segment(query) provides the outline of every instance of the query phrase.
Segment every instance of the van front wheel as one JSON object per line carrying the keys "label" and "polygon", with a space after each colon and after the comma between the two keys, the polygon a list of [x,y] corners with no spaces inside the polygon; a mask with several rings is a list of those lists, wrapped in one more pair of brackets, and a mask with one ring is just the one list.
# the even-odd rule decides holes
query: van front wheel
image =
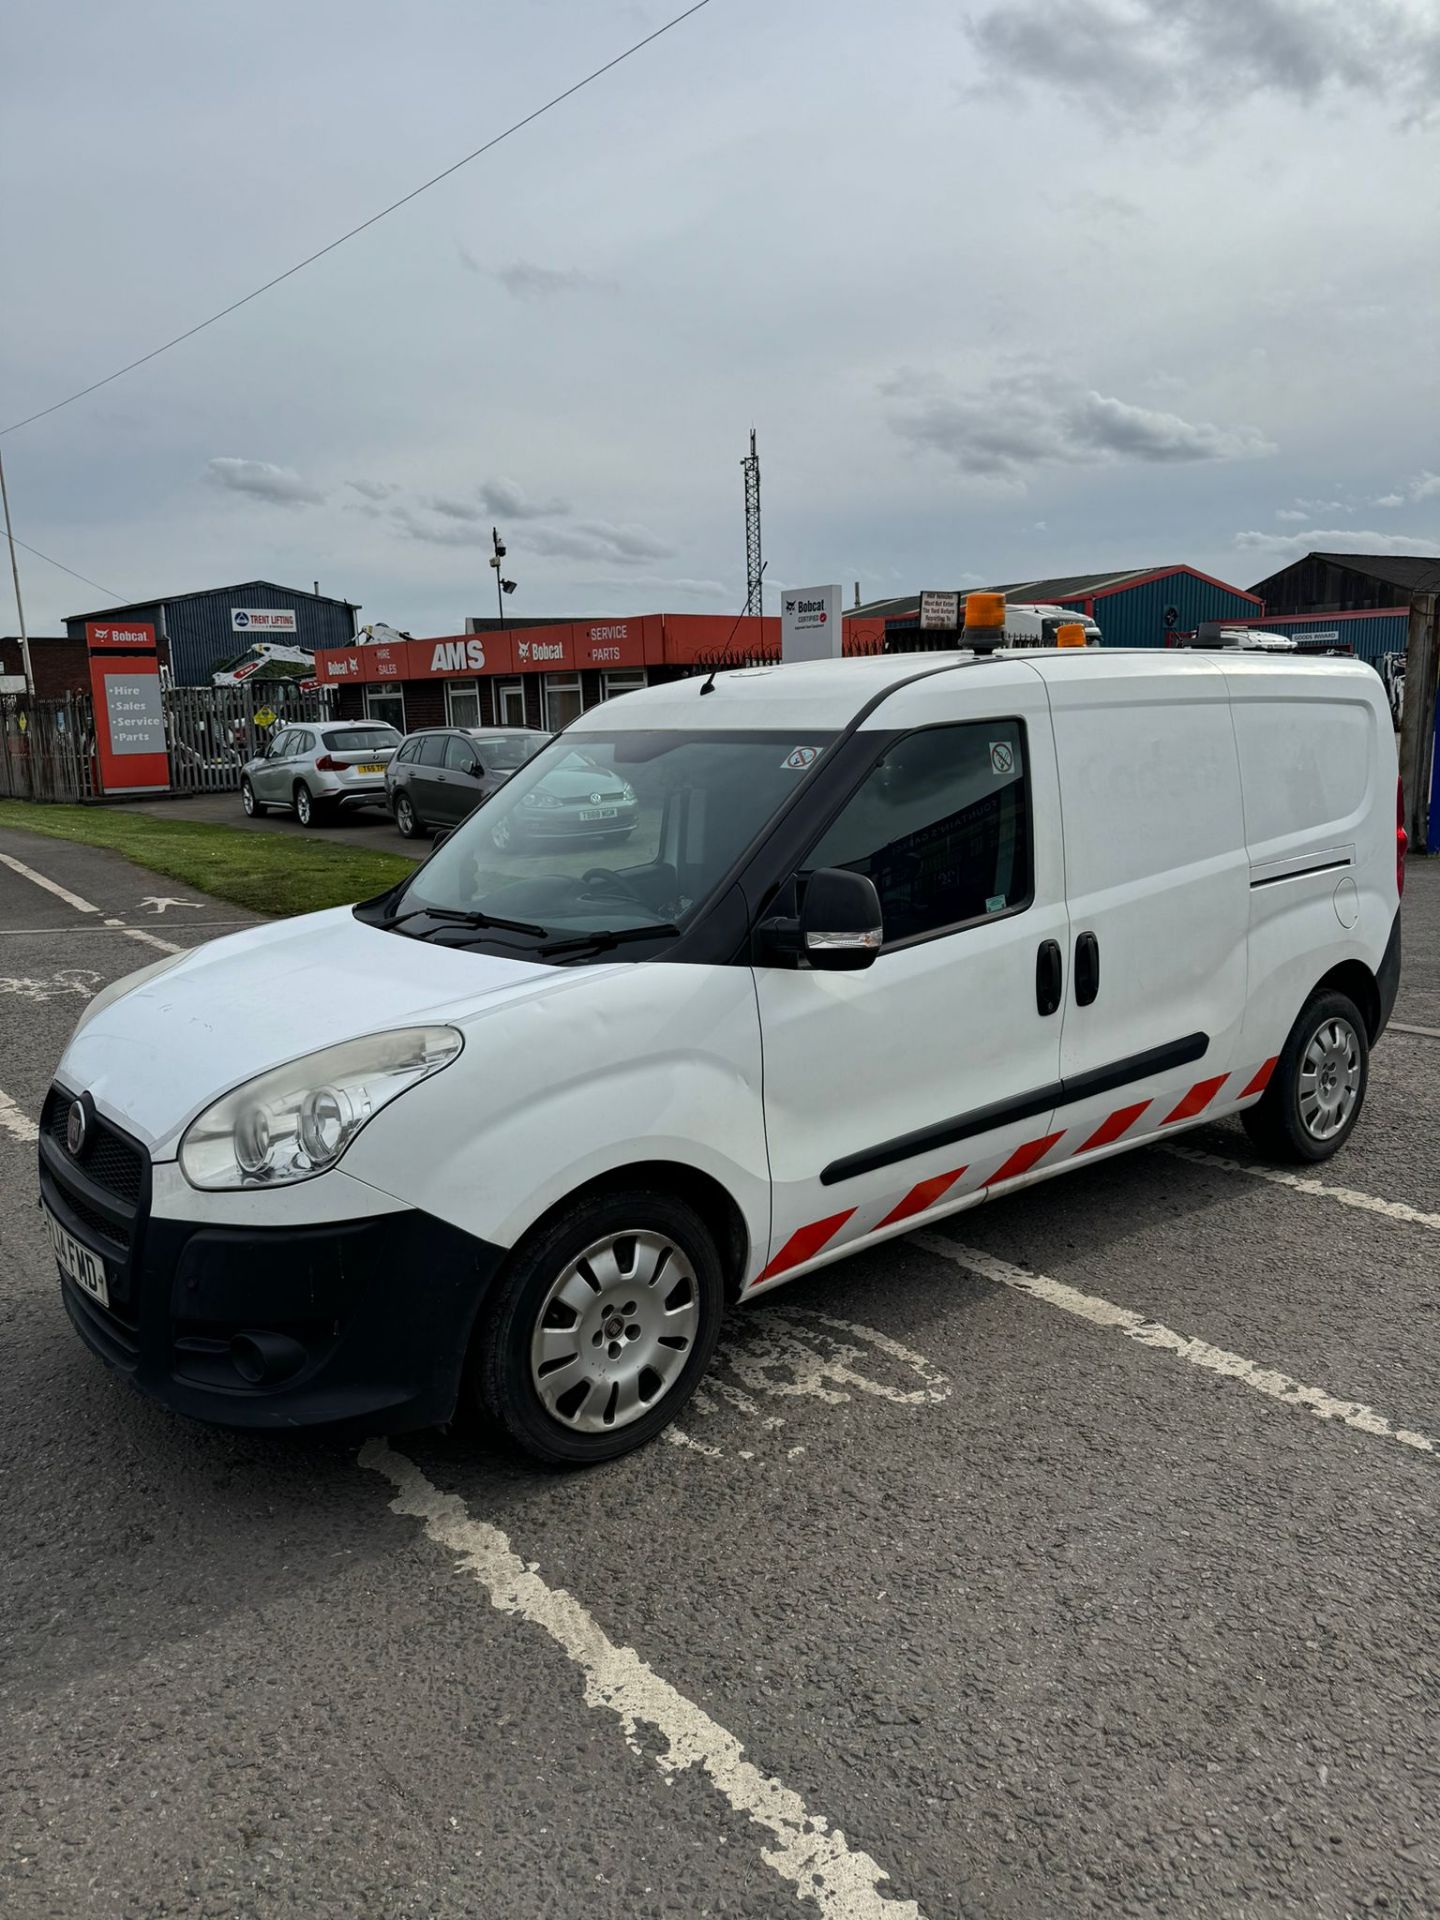
{"label": "van front wheel", "polygon": [[1358,1121],[1368,1085],[1369,1045],[1363,1018],[1351,1000],[1339,992],[1327,991],[1312,998],[1292,1028],[1262,1100],[1242,1114],[1242,1121],[1256,1147],[1270,1158],[1312,1164],[1328,1159],[1346,1142]]}
{"label": "van front wheel", "polygon": [[681,1200],[662,1193],[631,1191],[577,1200],[523,1241],[498,1282],[470,1366],[471,1392],[481,1411],[500,1426],[521,1449],[549,1465],[578,1466],[613,1459],[651,1440],[678,1415],[706,1369],[716,1342],[723,1305],[721,1263],[712,1237],[697,1213]]}

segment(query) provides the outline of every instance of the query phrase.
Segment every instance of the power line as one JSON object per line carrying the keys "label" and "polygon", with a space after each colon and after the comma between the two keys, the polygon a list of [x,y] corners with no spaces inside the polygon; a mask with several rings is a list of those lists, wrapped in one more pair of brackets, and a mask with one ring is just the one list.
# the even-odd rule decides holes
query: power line
{"label": "power line", "polygon": [[115,590],[93,580],[47,555],[16,536],[14,543],[41,560],[92,587],[118,601],[126,598]]}
{"label": "power line", "polygon": [[465,156],[315,252],[207,318],[135,360],[70,395],[0,429],[0,434],[16,431],[91,394],[198,334],[313,264],[511,137],[615,68],[707,6],[711,0],[695,0],[692,5]]}

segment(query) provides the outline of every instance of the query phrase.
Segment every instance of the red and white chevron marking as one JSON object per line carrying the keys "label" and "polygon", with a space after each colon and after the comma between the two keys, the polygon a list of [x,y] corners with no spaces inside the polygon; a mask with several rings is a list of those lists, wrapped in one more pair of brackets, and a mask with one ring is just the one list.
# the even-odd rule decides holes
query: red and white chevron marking
{"label": "red and white chevron marking", "polygon": [[[975,1184],[987,1191],[1032,1171],[1044,1164],[1050,1167],[1122,1140],[1152,1108],[1154,1099],[1143,1099],[1118,1108],[1092,1129],[1063,1129],[1022,1144]],[[1251,1073],[1222,1074],[1195,1083],[1154,1125],[1156,1131],[1197,1119],[1218,1105],[1255,1098],[1264,1091],[1279,1059],[1272,1055]],[[805,1225],[793,1233],[750,1285],[759,1286],[816,1258],[857,1214],[854,1206]],[[949,1196],[972,1167],[964,1163],[952,1170],[928,1176],[913,1186],[901,1200],[863,1231],[870,1232],[923,1216]],[[1219,1097],[1227,1085],[1240,1087],[1223,1103]]]}

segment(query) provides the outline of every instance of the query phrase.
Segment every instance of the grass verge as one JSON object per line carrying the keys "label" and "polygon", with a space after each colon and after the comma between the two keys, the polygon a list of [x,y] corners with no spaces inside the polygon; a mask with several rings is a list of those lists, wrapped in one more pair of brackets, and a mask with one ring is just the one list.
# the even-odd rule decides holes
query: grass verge
{"label": "grass verge", "polygon": [[267,914],[287,915],[345,904],[379,894],[414,872],[414,862],[398,855],[348,847],[339,843],[165,818],[110,808],[38,804],[0,799],[0,825],[82,844],[112,849],[139,865],[219,899]]}

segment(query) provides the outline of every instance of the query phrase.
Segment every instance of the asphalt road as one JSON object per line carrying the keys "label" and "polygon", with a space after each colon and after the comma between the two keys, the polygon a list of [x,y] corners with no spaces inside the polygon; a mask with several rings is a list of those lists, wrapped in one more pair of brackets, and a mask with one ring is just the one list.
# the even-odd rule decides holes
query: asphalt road
{"label": "asphalt road", "polygon": [[351,846],[401,855],[419,861],[430,852],[430,836],[409,841],[400,835],[387,809],[374,807],[352,809],[310,829],[302,828],[290,811],[269,811],[260,818],[245,816],[238,792],[213,792],[172,799],[129,802],[123,810],[143,813],[159,818],[229,826],[239,830],[325,839]]}
{"label": "asphalt road", "polygon": [[[359,1449],[316,1436],[264,1441],[183,1424],[143,1404],[74,1340],[33,1204],[31,1122],[83,995],[149,956],[128,928],[189,945],[237,916],[211,903],[154,910],[155,878],[87,849],[0,832],[0,848],[102,910],[89,915],[0,864],[0,1259],[0,1911],[10,1920],[224,1916],[824,1916],[831,1920],[985,1917],[1429,1914],[1440,1910],[1436,1525],[1440,1494],[1440,1038],[1393,1030],[1380,1047],[1362,1129],[1311,1190],[1268,1180],[1234,1124],[1188,1133],[1182,1153],[1153,1149],[1065,1177],[804,1280],[734,1320],[711,1384],[673,1441],[581,1477],[552,1477],[456,1435],[431,1433]],[[1411,863],[1400,1020],[1440,1032],[1440,863]]]}

